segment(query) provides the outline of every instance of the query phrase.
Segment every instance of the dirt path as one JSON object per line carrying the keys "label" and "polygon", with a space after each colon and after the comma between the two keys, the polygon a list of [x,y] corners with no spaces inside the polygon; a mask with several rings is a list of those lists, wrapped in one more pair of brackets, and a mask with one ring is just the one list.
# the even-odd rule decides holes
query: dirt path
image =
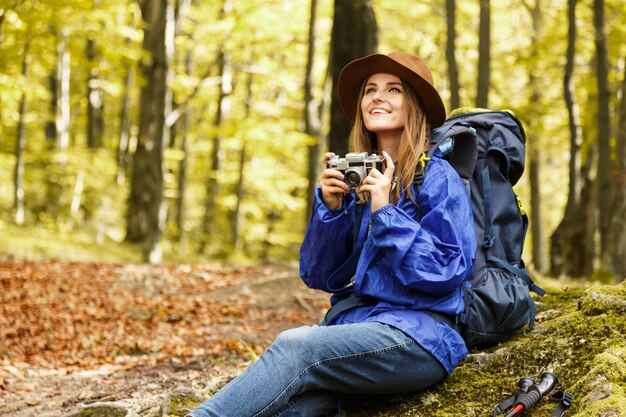
{"label": "dirt path", "polygon": [[327,295],[304,287],[293,267],[271,265],[242,268],[227,266],[160,266],[77,264],[21,262],[17,265],[9,261],[0,263],[1,302],[0,319],[0,416],[69,416],[88,406],[102,403],[118,405],[138,415],[161,415],[159,409],[165,397],[178,388],[206,390],[219,385],[240,371],[257,354],[263,351],[280,331],[296,326],[318,322],[326,309]]}

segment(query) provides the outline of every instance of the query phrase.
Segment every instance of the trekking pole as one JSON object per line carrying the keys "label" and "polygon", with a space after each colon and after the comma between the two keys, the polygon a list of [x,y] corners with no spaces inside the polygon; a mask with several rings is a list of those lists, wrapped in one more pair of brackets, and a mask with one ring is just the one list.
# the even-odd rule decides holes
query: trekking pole
{"label": "trekking pole", "polygon": [[518,400],[522,394],[527,392],[529,387],[535,384],[534,380],[528,377],[522,377],[518,382],[519,390],[509,397],[498,404],[494,409],[493,416],[495,417],[504,413],[508,409],[517,403]]}
{"label": "trekking pole", "polygon": [[508,413],[505,417],[513,417],[521,415],[523,413],[539,402],[540,399],[546,394],[554,389],[558,381],[556,375],[548,372],[542,374],[541,379],[538,385],[533,384],[528,388],[527,392],[521,394],[512,411]]}

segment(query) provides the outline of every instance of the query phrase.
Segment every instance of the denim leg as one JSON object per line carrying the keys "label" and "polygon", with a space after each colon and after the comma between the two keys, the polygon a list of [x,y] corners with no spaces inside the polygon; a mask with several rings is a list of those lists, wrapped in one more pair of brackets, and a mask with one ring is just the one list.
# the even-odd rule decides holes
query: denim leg
{"label": "denim leg", "polygon": [[310,391],[322,391],[349,394],[382,394],[415,391],[427,388],[442,379],[446,374],[444,368],[412,339],[399,330],[385,324],[369,322],[335,326],[306,326],[286,331],[280,334],[270,348],[243,373],[190,414],[195,417],[229,417],[304,416],[315,415],[301,410],[310,407],[311,402],[299,395]]}
{"label": "denim leg", "polygon": [[339,399],[337,394],[326,391],[308,391],[291,398],[287,404],[270,417],[317,417],[329,415],[331,413],[338,416],[339,404]]}

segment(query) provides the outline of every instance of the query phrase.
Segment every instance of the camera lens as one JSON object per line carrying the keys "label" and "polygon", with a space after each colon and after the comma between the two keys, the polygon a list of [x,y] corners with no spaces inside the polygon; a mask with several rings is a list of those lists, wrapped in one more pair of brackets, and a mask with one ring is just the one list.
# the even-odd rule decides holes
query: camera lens
{"label": "camera lens", "polygon": [[361,167],[355,168],[347,170],[344,175],[344,180],[348,186],[352,189],[354,189],[358,187],[364,179],[366,175],[364,175],[364,169]]}

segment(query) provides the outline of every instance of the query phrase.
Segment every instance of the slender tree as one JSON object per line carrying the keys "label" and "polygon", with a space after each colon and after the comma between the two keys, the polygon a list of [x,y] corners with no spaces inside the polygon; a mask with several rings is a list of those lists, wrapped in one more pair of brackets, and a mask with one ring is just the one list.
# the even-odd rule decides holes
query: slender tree
{"label": "slender tree", "polygon": [[61,161],[63,163],[69,144],[70,102],[70,55],[67,43],[67,37],[66,30],[57,31],[53,26],[49,29],[56,37],[57,41],[56,58],[56,65],[48,77],[48,84],[50,92],[50,117],[46,124],[46,135],[50,148],[55,148],[61,152]]}
{"label": "slender tree", "polygon": [[590,225],[586,218],[587,214],[587,201],[582,199],[584,182],[581,149],[583,138],[579,108],[575,95],[574,68],[577,37],[576,12],[577,0],[568,0],[568,36],[565,68],[564,69],[563,93],[568,115],[569,137],[569,182],[567,202],[562,220],[554,231],[551,237],[550,254],[550,275],[555,276],[565,274],[572,276],[581,276],[592,269],[595,246],[592,239],[585,238],[592,231],[586,230]]}
{"label": "slender tree", "polygon": [[317,184],[317,179],[320,173],[320,164],[321,150],[323,146],[322,142],[321,127],[321,113],[322,106],[313,98],[313,78],[312,76],[315,52],[315,36],[316,18],[317,0],[311,0],[310,7],[309,27],[308,36],[308,50],[304,81],[304,132],[309,135],[314,142],[308,146],[308,169],[307,173],[308,183],[306,194],[307,198],[307,208],[305,212],[305,219],[307,221],[312,211],[313,197],[314,190]]}
{"label": "slender tree", "polygon": [[[225,119],[230,115],[231,94],[233,89],[232,80],[232,69],[230,60],[230,56],[227,52],[223,43],[218,54],[219,76],[221,80],[219,86],[220,90],[218,96],[217,110],[214,117],[213,125],[218,133],[213,136],[210,166],[206,189],[205,210],[203,222],[203,237],[201,241],[199,251],[203,253],[209,241],[216,230],[215,220],[216,220],[218,208],[217,202],[220,189],[220,184],[218,180],[218,174],[221,169],[223,157],[222,145],[221,143],[223,139],[219,129]],[[232,8],[232,4],[230,0],[224,0],[222,6],[220,20],[222,20],[230,14]]]}
{"label": "slender tree", "polygon": [[612,218],[610,232],[609,246],[612,250],[613,270],[618,281],[626,280],[626,57],[623,64],[624,71],[622,83],[621,100],[621,104],[619,112],[619,123],[617,131],[617,157],[613,174],[613,178],[615,190],[612,209]]}
{"label": "slender tree", "polygon": [[94,149],[99,148],[103,145],[104,125],[104,95],[102,89],[99,85],[99,66],[96,49],[96,41],[92,38],[88,38],[86,44],[85,54],[88,64],[87,95],[87,147]]}
{"label": "slender tree", "polygon": [[163,151],[169,140],[170,129],[165,127],[165,116],[170,113],[171,93],[167,83],[174,46],[173,15],[173,8],[168,0],[145,0],[141,5],[142,17],[145,23],[144,28],[143,50],[147,58],[141,61],[140,69],[144,83],[141,92],[138,142],[133,161],[130,195],[128,200],[127,217],[127,231],[126,240],[140,244],[145,261],[160,262],[162,258],[160,242],[164,217],[163,206]]}
{"label": "slender tree", "polygon": [[477,87],[476,106],[482,108],[488,108],[489,100],[490,79],[491,49],[491,23],[490,0],[480,0],[479,33],[479,56],[477,77]]}
{"label": "slender tree", "polygon": [[31,59],[31,55],[29,51],[31,41],[29,37],[24,47],[21,73],[24,81],[24,85],[19,104],[19,118],[17,128],[15,151],[14,186],[14,197],[15,219],[16,224],[23,225],[25,215],[24,194],[24,176],[25,170],[24,157],[24,153],[26,138],[26,123],[25,121],[27,109],[27,103],[26,90],[25,86],[29,76],[29,67]]}
{"label": "slender tree", "polygon": [[[529,71],[528,89],[531,93],[530,102],[531,106],[528,112],[527,131],[528,165],[531,195],[531,216],[530,228],[532,239],[532,264],[538,272],[545,272],[545,241],[544,237],[541,188],[541,161],[538,143],[540,143],[535,136],[539,129],[541,115],[537,108],[541,98],[541,80],[538,75],[542,72],[532,67]],[[539,46],[542,35],[542,17],[541,0],[536,0],[533,6],[526,4],[532,20],[532,29],[530,55],[530,60],[533,66],[537,66],[540,62],[539,55]]]}
{"label": "slender tree", "polygon": [[597,121],[598,125],[598,170],[597,174],[598,190],[598,223],[600,235],[600,257],[604,268],[610,269],[607,247],[610,223],[610,213],[612,197],[611,175],[610,140],[610,124],[608,70],[609,66],[604,7],[604,0],[594,0],[593,7],[593,17],[595,32],[596,64],[596,74],[598,101]]}
{"label": "slender tree", "polygon": [[57,71],[56,69],[57,80],[56,85],[57,89],[56,98],[58,102],[56,108],[57,112],[56,117],[56,135],[58,149],[61,153],[61,162],[64,163],[67,157],[67,152],[69,145],[70,111],[70,53],[68,43],[68,37],[66,29],[58,32],[57,57]]}
{"label": "slender tree", "polygon": [[378,31],[372,0],[335,0],[333,23],[331,38],[331,54],[330,61],[333,85],[329,139],[329,147],[332,152],[343,156],[348,150],[348,138],[350,130],[350,123],[341,109],[336,90],[337,81],[341,70],[349,61],[375,52],[378,46]]}
{"label": "slender tree", "polygon": [[581,161],[582,129],[580,121],[580,110],[575,95],[574,69],[577,31],[576,22],[576,4],[578,0],[568,0],[568,38],[566,62],[563,85],[564,89],[564,97],[568,113],[568,122],[570,142],[569,178],[568,197],[565,217],[570,218],[580,205],[581,197]]}
{"label": "slender tree", "polygon": [[132,102],[131,98],[133,87],[135,83],[136,73],[134,64],[125,60],[125,72],[123,84],[123,91],[121,99],[121,106],[119,116],[120,121],[119,136],[117,155],[118,170],[116,180],[119,185],[125,183],[126,173],[132,162],[132,157],[129,152],[131,145],[132,133],[131,110]]}
{"label": "slender tree", "polygon": [[446,54],[448,66],[448,72],[450,87],[450,100],[451,110],[460,107],[458,67],[456,59],[456,0],[446,0],[447,20],[447,33]]}
{"label": "slender tree", "polygon": [[[187,175],[189,156],[189,137],[191,128],[192,108],[191,103],[186,103],[180,121],[181,128],[180,129],[181,143],[180,148],[182,152],[182,156],[179,162],[178,171],[178,197],[176,201],[176,228],[178,232],[177,238],[180,248],[184,248],[186,235],[185,230],[185,201],[187,186]],[[185,54],[185,71],[190,77],[193,72],[193,54],[191,50]]]}
{"label": "slender tree", "polygon": [[[180,135],[181,139],[180,148],[182,155],[178,165],[177,197],[175,205],[175,219],[177,234],[175,238],[177,240],[179,251],[184,250],[185,246],[185,202],[187,190],[187,175],[189,156],[189,138],[192,122],[192,106],[189,100],[181,105],[182,111],[178,124],[180,127]],[[193,2],[192,0],[183,0],[176,3],[175,12],[175,36],[182,34],[182,24],[183,17],[187,15]],[[194,70],[194,61],[193,50],[190,49],[184,53],[184,69],[186,74],[191,77]],[[172,137],[175,137],[174,129],[176,124],[172,122]],[[172,108],[176,107],[172,102]],[[173,142],[170,146],[174,146]]]}
{"label": "slender tree", "polygon": [[[245,216],[242,208],[245,197],[246,170],[247,154],[247,140],[243,137],[241,148],[239,154],[238,177],[235,188],[236,203],[232,215],[231,226],[232,224],[232,245],[235,253],[243,253],[245,240],[243,233],[245,222]],[[247,93],[246,95],[244,119],[248,119],[251,115],[253,94],[253,72],[249,72],[247,75],[246,87]]]}

